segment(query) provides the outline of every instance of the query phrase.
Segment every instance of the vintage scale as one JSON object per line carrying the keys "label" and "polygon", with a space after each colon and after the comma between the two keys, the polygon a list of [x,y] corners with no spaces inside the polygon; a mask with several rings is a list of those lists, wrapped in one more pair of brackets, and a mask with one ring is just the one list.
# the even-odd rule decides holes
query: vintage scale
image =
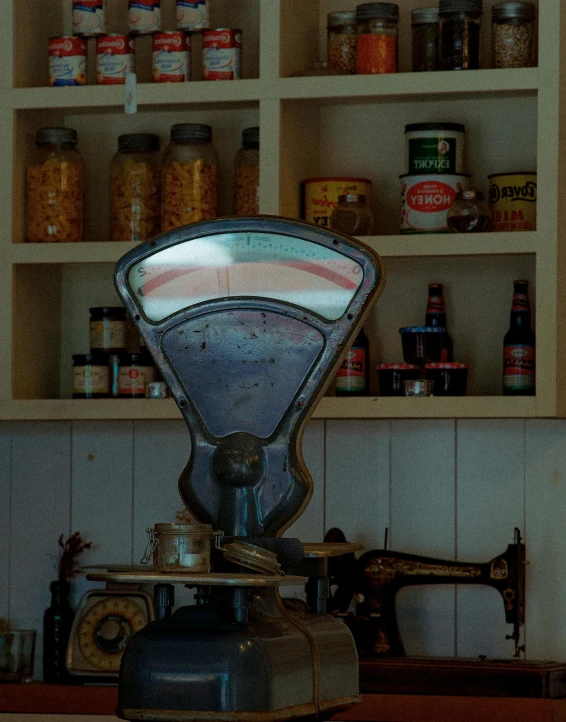
{"label": "vintage scale", "polygon": [[[301,441],[305,425],[333,377],[384,284],[384,268],[378,255],[350,237],[287,219],[257,217],[206,222],[178,229],[131,250],[119,261],[115,276],[117,289],[165,379],[190,429],[193,453],[178,483],[182,498],[194,518],[224,533],[223,546],[244,541],[235,557],[215,550],[212,572],[201,574],[135,569],[93,573],[88,578],[99,581],[156,584],[156,619],[132,637],[121,661],[118,715],[127,720],[217,720],[223,722],[300,719],[323,720],[359,701],[357,654],[352,636],[345,624],[326,613],[328,558],[361,548],[351,544],[304,544],[281,536],[306,508],[314,485],[302,458]],[[282,602],[279,587],[304,583],[306,576],[310,606]],[[197,604],[171,611],[173,583],[196,588]],[[259,572],[262,558],[275,555],[282,572]],[[156,494],[162,481],[156,478]]]}

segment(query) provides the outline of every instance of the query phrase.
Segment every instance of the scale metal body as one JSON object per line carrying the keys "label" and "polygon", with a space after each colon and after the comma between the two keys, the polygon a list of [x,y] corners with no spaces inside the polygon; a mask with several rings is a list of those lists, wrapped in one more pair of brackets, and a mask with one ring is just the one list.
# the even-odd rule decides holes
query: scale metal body
{"label": "scale metal body", "polygon": [[[307,506],[314,486],[301,454],[302,432],[317,402],[324,393],[384,284],[384,268],[378,255],[354,239],[299,222],[272,217],[254,217],[204,222],[169,232],[128,252],[119,262],[115,274],[116,287],[189,426],[193,451],[179,482],[179,492],[193,517],[224,532],[223,545],[238,539],[276,553],[284,576],[247,572],[215,550],[212,574],[153,575],[161,596],[154,621],[132,637],[122,657],[118,714],[125,719],[223,722],[327,718],[359,701],[357,656],[353,639],[346,626],[326,613],[328,557],[352,551],[352,545],[313,545],[307,551],[298,540],[281,537]],[[279,586],[307,577],[308,605],[291,608],[279,597]],[[197,588],[197,604],[171,612],[167,581]],[[107,581],[148,582],[152,572],[107,571],[88,578]],[[161,484],[167,480],[156,479],[156,495]]]}

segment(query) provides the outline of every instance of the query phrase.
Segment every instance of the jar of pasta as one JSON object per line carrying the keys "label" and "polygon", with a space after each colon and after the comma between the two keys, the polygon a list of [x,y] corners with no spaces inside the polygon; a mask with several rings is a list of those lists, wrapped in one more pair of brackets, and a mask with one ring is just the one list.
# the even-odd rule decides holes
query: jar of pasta
{"label": "jar of pasta", "polygon": [[162,192],[162,231],[168,231],[184,225],[215,218],[217,213],[218,163],[218,153],[212,142],[212,129],[208,125],[188,123],[172,125],[170,142],[163,155]]}
{"label": "jar of pasta", "polygon": [[235,210],[237,216],[254,216],[259,214],[259,127],[252,127],[243,130],[243,145],[236,155],[235,162]]}
{"label": "jar of pasta", "polygon": [[70,128],[44,128],[37,131],[35,140],[37,148],[27,168],[26,184],[27,206],[27,241],[32,242],[78,242],[83,240],[84,188],[84,162],[77,148],[77,132]]}
{"label": "jar of pasta", "polygon": [[127,241],[138,242],[150,239],[159,234],[161,227],[161,157],[159,151],[159,136],[151,134],[138,133],[118,136],[118,150],[113,159],[110,168],[110,240],[115,241]]}

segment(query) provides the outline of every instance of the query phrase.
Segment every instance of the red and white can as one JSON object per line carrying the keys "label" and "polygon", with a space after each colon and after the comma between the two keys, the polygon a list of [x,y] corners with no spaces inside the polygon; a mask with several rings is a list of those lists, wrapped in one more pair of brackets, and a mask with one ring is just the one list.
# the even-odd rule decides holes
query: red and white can
{"label": "red and white can", "polygon": [[166,31],[153,34],[153,82],[182,82],[190,80],[191,37],[181,31]]}
{"label": "red and white can", "polygon": [[239,79],[241,75],[241,56],[242,34],[240,29],[220,28],[219,29],[205,30],[203,34],[203,76],[205,80],[226,80]]}
{"label": "red and white can", "polygon": [[49,60],[49,86],[75,86],[86,85],[87,53],[87,41],[81,37],[63,36],[50,38],[48,46]]}
{"label": "red and white can", "polygon": [[97,84],[107,85],[120,84],[125,84],[126,74],[134,72],[135,45],[132,37],[125,35],[112,34],[97,38],[96,44],[97,60]]}
{"label": "red and white can", "polygon": [[207,0],[177,0],[176,5],[177,30],[195,31],[204,29],[209,26],[209,17]]}
{"label": "red and white can", "polygon": [[128,14],[129,32],[135,34],[150,34],[159,31],[161,27],[161,15],[160,0],[128,0]]}
{"label": "red and white can", "polygon": [[105,18],[106,0],[73,0],[73,13],[72,17],[73,27],[73,35],[88,37],[102,35],[105,33]]}

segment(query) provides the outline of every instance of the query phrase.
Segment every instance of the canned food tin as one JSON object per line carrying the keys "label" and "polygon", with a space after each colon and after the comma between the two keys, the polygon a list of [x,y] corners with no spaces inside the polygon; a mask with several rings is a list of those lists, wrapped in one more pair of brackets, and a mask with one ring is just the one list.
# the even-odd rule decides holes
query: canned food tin
{"label": "canned food tin", "polygon": [[537,186],[537,174],[533,172],[526,172],[522,173],[494,174],[488,176],[490,183],[489,197],[492,223],[491,231],[529,231],[536,230]]}
{"label": "canned food tin", "polygon": [[72,18],[73,26],[73,35],[88,37],[92,36],[103,35],[105,32],[105,12],[106,0],[73,0],[73,14]]}
{"label": "canned food tin", "polygon": [[103,85],[124,84],[126,75],[134,72],[134,66],[135,48],[133,38],[126,35],[111,34],[97,38],[96,44],[97,54],[97,83]]}
{"label": "canned food tin", "polygon": [[128,16],[129,32],[135,34],[150,34],[160,30],[161,24],[161,17],[160,0],[128,0]]}
{"label": "canned food tin", "polygon": [[240,29],[220,28],[219,29],[207,30],[203,31],[203,79],[208,80],[224,80],[239,79],[241,75],[241,50],[242,34]]}
{"label": "canned food tin", "polygon": [[87,43],[83,38],[68,36],[50,38],[48,47],[49,59],[49,86],[77,86],[86,85]]}
{"label": "canned food tin", "polygon": [[333,210],[338,204],[339,195],[357,194],[365,196],[369,203],[371,192],[371,181],[367,179],[346,177],[325,177],[305,179],[302,183],[302,218],[308,222],[330,228],[330,218]]}
{"label": "canned food tin", "polygon": [[182,30],[193,31],[205,29],[209,26],[209,20],[208,5],[206,0],[199,0],[195,2],[187,0],[177,0],[176,9],[177,29]]}
{"label": "canned food tin", "polygon": [[424,174],[418,175],[406,174],[400,176],[401,184],[402,207],[401,214],[401,233],[426,233],[449,232],[447,217],[448,211],[454,203],[456,198],[456,193],[468,189],[469,175],[465,174]]}
{"label": "canned food tin", "polygon": [[165,32],[153,34],[153,82],[182,82],[190,80],[190,59],[191,43],[190,36],[181,31],[165,31]]}
{"label": "canned food tin", "polygon": [[464,125],[453,123],[418,123],[405,126],[406,150],[406,163],[407,173],[418,174],[433,173],[460,174],[464,173]]}

